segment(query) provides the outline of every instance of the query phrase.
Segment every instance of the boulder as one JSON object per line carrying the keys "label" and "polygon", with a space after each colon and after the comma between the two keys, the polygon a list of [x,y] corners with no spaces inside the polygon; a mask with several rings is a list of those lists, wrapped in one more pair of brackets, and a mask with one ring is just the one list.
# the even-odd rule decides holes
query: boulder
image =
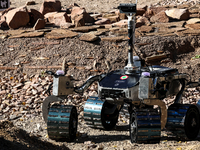
{"label": "boulder", "polygon": [[13,9],[9,11],[6,15],[6,21],[8,25],[11,29],[16,29],[20,27],[26,26],[29,23],[30,19],[27,8],[25,7],[21,7],[19,8]]}
{"label": "boulder", "polygon": [[34,9],[32,9],[28,10],[28,11],[30,19],[30,22],[29,20],[30,25],[35,25],[35,23],[36,23],[38,19],[44,19],[44,15],[43,15],[38,11]]}
{"label": "boulder", "polygon": [[67,13],[65,12],[55,12],[51,13],[47,13],[45,16],[46,20],[47,18],[49,22],[55,24],[56,26],[60,26],[62,23],[71,22],[71,21]]}
{"label": "boulder", "polygon": [[148,19],[148,18],[141,16],[137,18],[136,24],[136,28],[142,26],[143,25],[147,25],[147,26],[151,24],[149,20]]}
{"label": "boulder", "polygon": [[165,23],[169,22],[169,18],[165,13],[164,11],[161,12],[155,15],[150,18],[150,22],[157,23]]}
{"label": "boulder", "polygon": [[73,21],[75,17],[84,13],[86,13],[86,12],[85,8],[74,6],[72,9],[71,14],[71,18]]}
{"label": "boulder", "polygon": [[77,16],[75,16],[73,21],[72,19],[72,23],[76,26],[75,27],[85,26],[85,24],[84,15],[82,14]]}
{"label": "boulder", "polygon": [[40,9],[40,13],[44,15],[47,13],[52,12],[59,12],[61,9],[61,2],[58,0],[44,0],[44,3],[43,1],[42,5]]}
{"label": "boulder", "polygon": [[[72,23],[75,23],[75,19],[76,21],[79,20],[83,20],[83,22],[88,23],[94,23],[94,18],[89,15],[86,11],[85,8],[74,6],[72,9],[71,13],[71,17]],[[80,16],[82,17],[77,17]]]}
{"label": "boulder", "polygon": [[40,17],[35,24],[33,28],[35,30],[43,29],[45,27],[46,23],[44,19],[40,19]]}
{"label": "boulder", "polygon": [[181,20],[185,20],[189,19],[190,14],[189,13],[188,9],[180,9],[172,8],[174,9],[166,10],[165,12],[167,16],[173,19]]}

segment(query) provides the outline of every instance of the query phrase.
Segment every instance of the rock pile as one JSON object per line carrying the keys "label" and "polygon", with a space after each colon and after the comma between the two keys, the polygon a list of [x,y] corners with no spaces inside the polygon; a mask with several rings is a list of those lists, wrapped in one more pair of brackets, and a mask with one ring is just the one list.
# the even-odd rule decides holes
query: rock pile
{"label": "rock pile", "polygon": [[[101,13],[87,13],[86,9],[75,4],[68,6],[65,10],[61,9],[61,2],[58,0],[50,0],[52,1],[45,0],[42,5],[39,11],[34,9],[29,9],[25,6],[18,8],[10,8],[6,10],[1,13],[1,28],[4,29],[7,27],[11,29],[17,29],[26,26],[28,30],[23,32],[31,32],[31,33],[24,34],[16,36],[9,37],[12,38],[42,36],[46,35],[42,32],[47,32],[54,29],[49,27],[59,28],[63,28],[65,30],[69,30],[78,32],[82,32],[99,31],[84,35],[80,40],[91,41],[95,41],[99,39],[98,37],[103,34],[107,31],[112,31],[112,34],[126,40],[127,32],[127,18],[125,14],[121,14],[119,10],[115,9],[109,12]],[[193,1],[192,1],[189,3],[181,3],[177,6],[171,5],[171,0],[168,5],[163,2],[158,3],[153,6],[138,6],[137,10],[136,19],[136,36],[149,36],[153,35],[170,36],[174,35],[178,36],[193,35],[199,35],[200,33],[198,30],[200,27],[199,19],[200,15],[199,9],[200,5]],[[48,38],[65,38],[66,34],[62,29],[60,33],[54,34],[50,36],[45,36]],[[32,32],[40,32],[40,34],[33,34]],[[39,30],[44,28],[48,28],[48,30]],[[104,40],[114,40],[109,38],[110,39],[101,39]],[[2,31],[1,34],[5,34],[7,33]],[[192,2],[194,2],[195,5],[192,5]]]}

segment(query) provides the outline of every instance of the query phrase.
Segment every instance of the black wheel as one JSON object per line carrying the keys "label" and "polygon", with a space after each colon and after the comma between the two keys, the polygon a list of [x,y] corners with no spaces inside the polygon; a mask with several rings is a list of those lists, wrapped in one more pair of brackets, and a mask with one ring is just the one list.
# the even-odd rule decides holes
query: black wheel
{"label": "black wheel", "polygon": [[138,127],[137,116],[136,111],[132,111],[130,114],[130,118],[129,129],[131,141],[131,143],[133,143],[137,142],[137,137]]}
{"label": "black wheel", "polygon": [[72,141],[74,140],[76,136],[78,120],[77,111],[75,106],[67,105],[61,105],[55,104],[50,107],[47,122],[47,130],[49,137],[50,138],[56,140],[63,140]]}
{"label": "black wheel", "polygon": [[199,116],[200,117],[198,109],[195,107],[190,107],[187,112],[186,115],[185,119],[185,123],[184,130],[185,128],[185,133],[188,139],[193,140],[197,138],[199,132],[200,126],[200,120]]}
{"label": "black wheel", "polygon": [[130,120],[129,124],[130,130],[130,134],[131,142],[134,143],[159,143],[161,134],[161,128],[160,117],[160,113],[155,109],[151,109],[147,107],[147,109],[145,108],[136,109],[132,110],[131,114],[130,115]]}
{"label": "black wheel", "polygon": [[[103,129],[109,130],[113,129],[118,121],[119,111],[116,106],[117,105],[111,104],[106,101],[107,102],[104,102],[101,114],[101,118],[102,126],[105,128]],[[113,113],[109,113],[108,110],[112,110],[115,109]]]}

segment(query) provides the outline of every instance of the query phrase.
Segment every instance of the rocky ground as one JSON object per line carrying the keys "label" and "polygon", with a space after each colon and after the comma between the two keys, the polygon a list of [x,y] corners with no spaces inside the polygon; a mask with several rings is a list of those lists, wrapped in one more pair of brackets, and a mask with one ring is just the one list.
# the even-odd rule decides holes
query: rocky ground
{"label": "rocky ground", "polygon": [[[74,142],[56,141],[49,139],[47,133],[47,127],[42,117],[41,106],[43,101],[47,96],[46,90],[52,81],[52,77],[43,73],[47,70],[55,71],[61,69],[64,58],[65,64],[66,74],[73,76],[75,85],[81,85],[89,76],[107,72],[111,67],[111,70],[119,69],[124,67],[127,56],[127,40],[120,40],[120,42],[99,40],[95,42],[86,42],[79,39],[83,33],[77,32],[78,36],[70,38],[58,39],[49,39],[45,37],[23,38],[1,38],[0,63],[0,134],[0,149],[26,149],[83,149],[115,149],[119,150],[128,149],[182,150],[184,149],[191,150],[196,150],[200,149],[200,138],[194,141],[189,141],[168,136],[168,133],[163,129],[161,142],[157,144],[134,144],[130,143],[128,122],[129,122],[128,116],[120,115],[118,124],[113,131],[107,131],[88,128],[84,122],[83,117],[83,106],[88,96],[96,94],[96,84],[94,84],[82,95],[69,95],[65,101],[65,103],[77,106],[79,118],[77,137]],[[178,69],[181,73],[188,73],[193,81],[199,80],[199,69],[200,65],[198,56],[200,55],[200,38],[197,29],[195,32],[183,33],[185,36],[180,36],[170,33],[161,32],[161,34],[155,32],[147,34],[143,36],[137,36],[136,43],[136,51],[150,64],[157,64]],[[103,1],[94,1],[94,7],[84,3],[87,1],[76,1],[79,5],[81,4],[90,11],[97,7],[102,11],[108,11],[116,6],[118,1],[109,2],[106,8]],[[200,88],[189,88],[185,93],[182,99],[185,103],[195,104],[200,98]],[[168,1],[157,2],[152,0],[151,4],[160,6],[165,5],[176,5],[185,3],[196,4],[196,1]],[[105,33],[98,36],[102,39],[106,37],[115,35],[114,30],[106,30]],[[18,3],[11,0],[12,5],[17,6],[26,2],[22,0]],[[173,97],[164,100],[168,106],[172,103]],[[12,36],[21,30],[19,30],[7,31]],[[38,8],[41,1],[36,1],[37,5],[32,6]],[[139,1],[140,4],[151,3],[148,1]],[[64,6],[70,4],[61,0]],[[4,33],[1,37],[5,36]]]}

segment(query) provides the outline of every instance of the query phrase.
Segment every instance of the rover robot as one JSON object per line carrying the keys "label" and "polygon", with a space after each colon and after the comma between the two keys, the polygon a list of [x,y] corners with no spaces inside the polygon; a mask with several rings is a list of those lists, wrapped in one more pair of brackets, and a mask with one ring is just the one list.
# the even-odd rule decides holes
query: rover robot
{"label": "rover robot", "polygon": [[[47,123],[47,129],[49,138],[58,140],[64,138],[70,140],[74,140],[76,136],[78,120],[78,114],[75,106],[67,105],[61,105],[57,104],[51,105],[52,102],[63,101],[62,96],[64,96],[75,93],[82,93],[94,82],[98,81],[98,96],[91,96],[86,102],[84,106],[84,120],[89,127],[110,130],[114,128],[118,120],[119,112],[126,103],[127,111],[130,115],[129,129],[130,131],[130,138],[132,143],[152,143],[159,142],[161,137],[161,130],[166,129],[177,135],[186,137],[188,139],[193,140],[197,138],[200,128],[200,100],[196,105],[190,104],[183,104],[181,98],[185,88],[200,86],[199,82],[192,82],[188,80],[188,75],[183,73],[179,73],[177,69],[170,68],[159,66],[146,66],[140,57],[134,56],[133,57],[135,25],[136,3],[123,4],[118,7],[121,13],[125,13],[128,18],[128,34],[129,38],[128,61],[124,69],[112,71],[108,73],[94,76],[90,78],[80,87],[74,87],[72,82],[69,77],[66,76],[61,72],[54,73],[48,70],[47,73],[54,75],[53,84],[53,94],[45,99],[42,108],[44,121]],[[163,99],[171,95],[175,95],[174,103],[167,108]]]}

